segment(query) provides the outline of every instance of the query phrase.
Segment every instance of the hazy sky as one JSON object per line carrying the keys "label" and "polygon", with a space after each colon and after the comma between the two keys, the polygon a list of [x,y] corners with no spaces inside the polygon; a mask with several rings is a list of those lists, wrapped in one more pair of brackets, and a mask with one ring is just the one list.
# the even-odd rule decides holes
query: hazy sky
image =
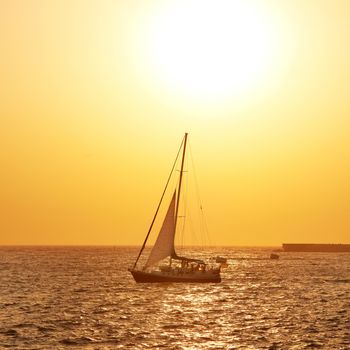
{"label": "hazy sky", "polygon": [[0,5],[0,114],[1,118],[0,139],[0,244],[141,244],[147,230],[184,131],[189,133],[212,245],[278,245],[284,242],[321,242],[350,243],[350,1],[179,1],[27,1],[1,0]]}

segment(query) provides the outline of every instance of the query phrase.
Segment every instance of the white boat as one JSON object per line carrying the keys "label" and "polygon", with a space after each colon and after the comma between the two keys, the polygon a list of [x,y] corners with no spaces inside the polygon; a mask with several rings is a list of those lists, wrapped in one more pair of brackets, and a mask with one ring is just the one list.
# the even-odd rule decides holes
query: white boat
{"label": "white boat", "polygon": [[161,205],[171,177],[175,167],[176,159],[153,219],[145,239],[133,267],[129,269],[136,282],[143,283],[177,282],[208,283],[216,283],[221,282],[220,269],[222,265],[210,265],[199,259],[183,257],[176,254],[174,243],[178,219],[179,203],[184,170],[184,164],[188,134],[186,133],[182,141],[178,155],[179,155],[182,148],[182,159],[178,185],[173,194],[165,217],[157,238],[145,264],[141,269],[137,267],[139,259],[145,247]]}

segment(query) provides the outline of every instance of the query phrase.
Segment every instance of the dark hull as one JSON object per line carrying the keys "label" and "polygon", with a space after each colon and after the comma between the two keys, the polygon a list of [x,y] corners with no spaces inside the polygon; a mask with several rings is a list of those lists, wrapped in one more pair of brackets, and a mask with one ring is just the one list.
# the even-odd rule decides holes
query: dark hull
{"label": "dark hull", "polygon": [[177,275],[173,274],[164,274],[158,273],[146,272],[135,270],[129,270],[137,283],[217,283],[221,282],[221,278],[219,273],[204,273],[200,277],[198,273],[197,276],[189,274],[181,274]]}
{"label": "dark hull", "polygon": [[350,252],[350,244],[283,244],[283,247],[284,251],[289,252],[332,252],[336,253],[343,252]]}

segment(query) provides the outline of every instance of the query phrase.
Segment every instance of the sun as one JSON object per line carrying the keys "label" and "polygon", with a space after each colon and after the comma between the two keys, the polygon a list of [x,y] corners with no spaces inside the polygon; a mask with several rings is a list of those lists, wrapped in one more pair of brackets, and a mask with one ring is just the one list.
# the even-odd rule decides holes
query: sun
{"label": "sun", "polygon": [[148,29],[145,33],[145,40],[146,60],[150,66],[153,74],[165,87],[175,89],[182,93],[203,99],[229,96],[247,89],[262,79],[272,62],[274,49],[273,36],[269,29],[268,20],[264,12],[250,1],[239,1],[231,0],[223,1],[187,0],[183,1],[165,2],[161,4],[150,22]]}

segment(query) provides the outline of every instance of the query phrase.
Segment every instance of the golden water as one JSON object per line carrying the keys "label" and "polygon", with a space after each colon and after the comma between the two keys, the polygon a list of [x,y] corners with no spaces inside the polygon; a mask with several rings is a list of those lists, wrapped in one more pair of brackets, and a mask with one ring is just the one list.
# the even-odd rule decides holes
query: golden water
{"label": "golden water", "polygon": [[137,254],[138,248],[26,247],[1,247],[0,252],[0,349],[168,349],[350,349],[350,254],[292,253],[280,253],[280,260],[269,260],[270,249],[246,248],[219,248],[203,251],[189,249],[188,254],[199,257],[221,255],[229,258],[230,266],[222,274],[223,282],[219,284],[136,284],[127,270]]}

